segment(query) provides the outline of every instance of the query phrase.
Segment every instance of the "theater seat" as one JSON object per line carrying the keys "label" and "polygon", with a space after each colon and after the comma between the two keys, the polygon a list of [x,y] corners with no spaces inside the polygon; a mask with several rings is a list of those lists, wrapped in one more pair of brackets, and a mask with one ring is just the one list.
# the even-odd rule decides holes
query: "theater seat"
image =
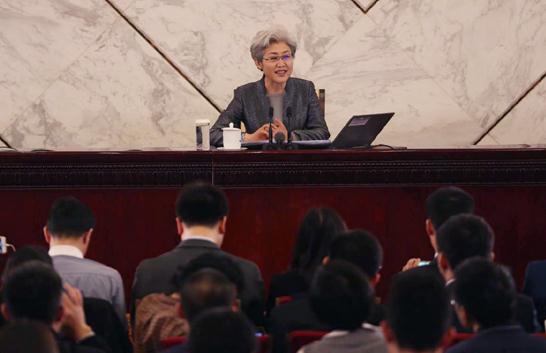
{"label": "theater seat", "polygon": [[[162,340],[160,345],[163,351],[164,350],[174,346],[185,343],[187,339],[185,336],[176,336],[172,337],[168,337]],[[269,335],[262,335],[258,337],[259,343],[259,348],[258,353],[265,353],[269,351],[270,347],[270,339]]]}
{"label": "theater seat", "polygon": [[168,337],[160,341],[160,345],[163,350],[186,342],[186,337],[184,336],[175,336],[171,337]]}
{"label": "theater seat", "polygon": [[289,334],[289,344],[291,353],[295,353],[302,347],[308,344],[321,339],[324,335],[329,332],[323,331],[306,331],[302,330],[300,331],[294,331]]}

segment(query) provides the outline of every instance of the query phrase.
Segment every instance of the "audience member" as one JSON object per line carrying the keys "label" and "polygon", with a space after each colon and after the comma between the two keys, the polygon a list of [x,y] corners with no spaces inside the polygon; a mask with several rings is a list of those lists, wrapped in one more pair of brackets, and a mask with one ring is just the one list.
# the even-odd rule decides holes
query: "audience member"
{"label": "audience member", "polygon": [[372,289],[365,274],[357,267],[345,261],[333,260],[317,271],[311,286],[310,295],[311,305],[320,320],[330,326],[333,330],[321,339],[303,347],[299,352],[304,353],[322,352],[353,353],[380,353],[387,352],[387,347],[380,329],[366,322],[369,316],[374,297]]}
{"label": "audience member", "polygon": [[[309,211],[308,218],[304,223],[300,232],[294,252],[293,268],[300,267],[308,268],[308,275],[300,275],[301,282],[308,286],[306,277],[316,268],[316,264],[322,263],[328,254],[330,246],[335,238],[346,229],[344,222],[335,211],[328,209],[322,209],[320,213],[318,209]],[[287,334],[296,330],[316,330],[327,331],[332,330],[329,326],[319,320],[311,307],[308,292],[304,291],[299,293],[293,293],[291,301],[273,308],[268,318],[268,328],[272,337],[273,352],[282,353],[287,351]],[[292,274],[287,274],[278,282],[288,283],[287,278],[293,278],[297,277],[292,269]],[[278,290],[276,296],[282,292]]]}
{"label": "audience member", "polygon": [[177,291],[168,296],[160,293],[147,295],[139,304],[136,311],[136,317],[133,334],[134,347],[136,353],[157,351],[163,339],[175,336],[186,336],[190,329],[183,315],[179,315],[178,307],[181,299],[180,292],[185,281],[195,273],[205,269],[213,269],[223,274],[235,286],[237,294],[242,292],[244,285],[243,275],[240,266],[230,257],[221,252],[207,252],[193,259],[178,271],[173,279],[173,285]]}
{"label": "audience member", "polygon": [[232,311],[230,308],[217,308],[208,310],[198,316],[192,323],[191,331],[189,337],[188,346],[190,353],[255,353],[257,350],[257,345],[254,327],[242,313]]}
{"label": "audience member", "polygon": [[133,311],[137,301],[152,293],[172,293],[177,291],[172,279],[179,267],[183,267],[191,260],[202,254],[212,252],[225,254],[234,260],[242,270],[244,282],[244,288],[240,296],[242,300],[242,310],[258,325],[262,324],[263,318],[264,297],[263,282],[259,269],[254,263],[224,252],[220,249],[226,228],[228,205],[225,194],[218,188],[212,185],[204,183],[193,183],[185,186],[182,190],[176,202],[176,225],[182,241],[176,248],[155,258],[142,261],[137,268],[134,279],[132,294],[132,305]]}
{"label": "audience member", "polygon": [[307,291],[315,270],[321,265],[323,259],[327,254],[329,245],[336,234],[346,230],[345,222],[336,211],[330,208],[312,208],[306,214],[301,223],[293,250],[292,258],[289,271],[276,275],[272,277],[266,309],[268,313],[275,305],[276,299],[283,296],[293,296]]}
{"label": "audience member", "polygon": [[[176,306],[179,315],[188,321],[190,335],[192,325],[195,318],[205,311],[209,309],[220,307],[230,308],[234,311],[238,311],[238,304],[236,298],[237,291],[235,285],[225,276],[220,272],[214,269],[209,268],[205,268],[197,271],[185,279],[180,291],[181,305]],[[188,352],[187,344],[181,344],[165,352],[166,353],[183,353]]]}
{"label": "audience member", "polygon": [[[364,230],[354,230],[339,234],[332,243],[329,250],[329,255],[326,262],[330,260],[343,260],[353,264],[363,271],[368,278],[371,286],[375,289],[381,278],[380,271],[382,267],[383,257],[383,250],[381,245],[374,235]],[[379,304],[379,300],[375,299],[372,303],[371,311],[366,322],[378,326],[385,316],[385,310],[383,306]]]}
{"label": "audience member", "polygon": [[64,281],[79,289],[85,297],[103,299],[109,301],[114,307],[121,321],[126,322],[125,316],[126,312],[124,291],[122,279],[118,271],[112,268],[89,259],[84,258],[89,246],[95,225],[95,218],[90,208],[74,197],[63,197],[56,200],[51,208],[46,225],[43,229],[45,240],[50,245],[49,254],[53,260],[54,267]]}
{"label": "audience member", "polygon": [[391,285],[387,308],[387,320],[382,323],[383,331],[390,353],[423,353],[442,352],[442,346],[449,338],[449,301],[447,292],[440,278],[430,271],[408,271],[397,274],[394,278]]}
{"label": "audience member", "polygon": [[546,260],[540,260],[538,261],[532,261],[527,265],[524,278],[523,293],[533,299],[533,301],[537,311],[538,321],[544,332],[544,323],[546,319]]}
{"label": "audience member", "polygon": [[58,274],[49,265],[36,261],[30,261],[19,266],[11,271],[6,277],[3,289],[3,302],[1,307],[2,313],[8,321],[25,319],[37,321],[49,326],[57,333],[56,339],[61,353],[70,352],[110,352],[110,350],[86,323],[83,308],[83,300],[80,292],[68,284],[63,287],[62,281]]}
{"label": "audience member", "polygon": [[515,324],[513,320],[517,297],[513,279],[506,269],[483,258],[476,257],[465,261],[455,270],[456,281],[454,283],[454,306],[461,323],[478,333],[475,336],[448,349],[446,353],[496,353],[507,352],[530,353],[546,352],[546,339],[532,336],[525,332],[519,325]]}
{"label": "audience member", "polygon": [[[434,258],[427,267],[435,272],[437,271],[436,258],[438,252],[437,241],[437,230],[451,217],[460,214],[467,213],[469,214],[474,213],[474,200],[472,196],[460,188],[453,186],[439,188],[428,196],[425,206],[426,215],[425,226],[425,230],[428,236],[431,245],[434,251]],[[403,270],[415,268],[421,265],[421,258],[413,258],[408,260]]]}
{"label": "audience member", "polygon": [[[493,246],[494,248],[494,234],[492,229],[483,218],[474,215],[466,214],[461,214],[451,218],[439,229],[437,238],[438,248],[438,267],[445,280],[449,292],[452,293],[452,286],[455,280],[455,274],[454,269],[465,260],[477,256],[492,261],[494,258]],[[516,316],[519,322],[526,331],[535,333],[538,329],[538,324],[536,318],[536,312],[532,300],[524,295],[518,295],[516,310]],[[460,324],[455,316],[453,322],[456,329],[460,332],[466,331]]]}
{"label": "audience member", "polygon": [[51,329],[45,325],[39,322],[20,320],[22,321],[16,321],[4,327],[0,330],[0,353],[59,353],[59,350]]}
{"label": "audience member", "polygon": [[[126,329],[124,325],[115,311],[111,303],[103,299],[95,298],[87,298],[83,297],[83,305],[86,322],[96,334],[103,338],[114,353],[129,353],[132,349],[128,337]],[[31,261],[37,261],[53,268],[53,262],[46,249],[39,246],[23,246],[9,256],[3,274],[4,279],[14,270],[20,266]],[[0,326],[4,325],[4,318],[0,314]]]}

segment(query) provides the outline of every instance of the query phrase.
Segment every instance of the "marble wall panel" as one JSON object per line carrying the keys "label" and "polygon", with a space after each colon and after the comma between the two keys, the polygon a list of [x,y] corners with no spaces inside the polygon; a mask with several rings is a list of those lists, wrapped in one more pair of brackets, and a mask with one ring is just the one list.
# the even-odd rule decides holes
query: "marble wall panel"
{"label": "marble wall panel", "polygon": [[179,148],[194,145],[193,119],[216,119],[218,112],[204,99],[171,67],[124,21],[120,20],[59,77],[5,132],[5,136],[18,148],[44,148],[57,150],[76,149],[142,149],[154,147],[164,147]]}
{"label": "marble wall panel", "polygon": [[376,0],[351,0],[358,4],[364,11],[368,11],[372,5],[376,4]]}
{"label": "marble wall panel", "polygon": [[104,0],[62,0],[55,1],[33,0],[1,0],[0,5],[0,102],[0,132],[14,120],[17,114],[27,107],[58,77],[60,73],[80,56],[83,51],[118,18]]}
{"label": "marble wall panel", "polygon": [[528,94],[488,135],[485,136],[489,138],[482,140],[480,144],[489,144],[493,141],[496,145],[515,144],[546,144],[546,79],[543,79],[541,83]]}
{"label": "marble wall panel", "polygon": [[221,108],[225,108],[233,96],[233,89],[242,84],[259,79],[261,75],[252,61],[249,52],[250,42],[256,32],[274,25],[282,25],[292,33],[298,42],[297,61],[294,74],[302,76],[310,69],[314,62],[320,58],[338,38],[346,32],[363,14],[351,0],[331,0],[325,1],[303,0],[236,0],[232,1],[218,0],[189,0],[185,1],[171,0],[136,0],[125,12],[132,22],[140,29],[172,59],[181,70]]}
{"label": "marble wall panel", "polygon": [[326,89],[326,117],[332,136],[336,135],[350,117],[354,115],[394,111],[396,115],[379,136],[375,143],[413,147],[421,147],[465,145],[471,142],[469,138],[479,130],[479,125],[460,108],[436,83],[432,77],[419,67],[395,41],[383,36],[381,32],[369,18],[364,17],[321,58],[307,74],[314,81],[316,86]]}
{"label": "marble wall panel", "polygon": [[418,65],[428,72],[451,97],[472,117],[479,121],[483,130],[496,120],[546,69],[546,0],[483,0],[463,1],[441,0],[414,0],[410,1],[390,0],[380,0],[368,14],[382,28],[384,35],[395,39]]}

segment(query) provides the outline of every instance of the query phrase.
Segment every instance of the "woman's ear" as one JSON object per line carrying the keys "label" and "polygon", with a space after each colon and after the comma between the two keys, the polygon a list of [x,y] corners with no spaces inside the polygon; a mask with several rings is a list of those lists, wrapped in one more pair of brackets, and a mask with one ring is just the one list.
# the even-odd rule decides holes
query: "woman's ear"
{"label": "woman's ear", "polygon": [[254,60],[256,67],[261,71],[263,71],[263,66],[262,62],[258,61],[259,60]]}

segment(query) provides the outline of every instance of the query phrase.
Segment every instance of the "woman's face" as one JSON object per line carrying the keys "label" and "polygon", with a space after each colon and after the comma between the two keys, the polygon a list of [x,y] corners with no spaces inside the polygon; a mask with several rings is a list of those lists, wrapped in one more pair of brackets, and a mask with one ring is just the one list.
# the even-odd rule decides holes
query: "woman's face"
{"label": "woman's face", "polygon": [[264,51],[264,55],[262,61],[256,63],[257,67],[262,70],[266,78],[272,82],[278,84],[284,84],[292,74],[293,68],[293,59],[291,51],[288,45],[283,42],[277,42],[269,45]]}

